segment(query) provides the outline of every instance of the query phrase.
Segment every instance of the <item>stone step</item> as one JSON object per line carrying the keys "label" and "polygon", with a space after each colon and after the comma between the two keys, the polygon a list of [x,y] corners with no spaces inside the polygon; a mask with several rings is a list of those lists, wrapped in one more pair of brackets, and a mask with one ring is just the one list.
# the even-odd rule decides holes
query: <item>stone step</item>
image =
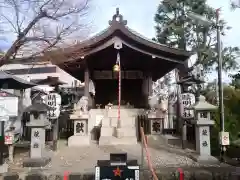
{"label": "stone step", "polygon": [[[134,117],[124,117],[126,118],[121,118],[120,121],[120,126],[123,127],[135,127],[136,122],[136,118]],[[115,127],[117,127],[118,122],[118,118],[117,117],[113,117],[109,119],[110,121],[110,126]]]}
{"label": "stone step", "polygon": [[130,127],[126,127],[118,128],[118,129],[114,127],[101,127],[101,136],[110,136],[115,135],[119,137],[129,137],[136,136],[136,128],[134,127],[135,128]]}
{"label": "stone step", "polygon": [[[143,111],[140,109],[120,109],[120,117],[124,118],[127,117],[135,117]],[[113,117],[117,118],[118,116],[118,109],[111,109],[107,110],[107,116],[109,117]]]}
{"label": "stone step", "polygon": [[132,145],[137,144],[137,138],[135,137],[126,137],[118,138],[111,136],[113,137],[105,137],[101,136],[99,140],[99,146],[114,145]]}
{"label": "stone step", "polygon": [[136,128],[126,127],[122,127],[117,129],[116,130],[116,136],[119,137],[134,137],[132,136],[136,137],[137,136],[136,132]]}
{"label": "stone step", "polygon": [[112,127],[106,127],[102,126],[101,129],[101,131],[100,136],[103,137],[108,136],[112,136],[113,135],[113,131],[114,132]]}

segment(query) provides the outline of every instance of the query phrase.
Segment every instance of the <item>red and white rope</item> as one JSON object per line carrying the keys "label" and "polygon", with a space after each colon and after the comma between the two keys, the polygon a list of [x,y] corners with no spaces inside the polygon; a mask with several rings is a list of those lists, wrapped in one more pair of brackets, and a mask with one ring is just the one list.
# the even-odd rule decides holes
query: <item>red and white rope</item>
{"label": "red and white rope", "polygon": [[120,113],[121,99],[121,70],[120,57],[119,59],[119,69],[118,84],[118,120],[120,124]]}

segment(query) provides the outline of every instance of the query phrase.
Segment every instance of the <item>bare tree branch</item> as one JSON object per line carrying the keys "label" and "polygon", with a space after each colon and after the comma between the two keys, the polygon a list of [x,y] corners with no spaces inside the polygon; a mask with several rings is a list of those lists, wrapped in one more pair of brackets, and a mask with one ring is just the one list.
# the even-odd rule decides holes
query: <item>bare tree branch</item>
{"label": "bare tree branch", "polygon": [[[83,17],[86,13],[85,10],[87,10],[88,4],[88,0],[81,0],[84,2],[76,4],[77,0],[46,0],[48,1],[42,0],[37,1],[35,0],[0,0],[5,2],[8,6],[4,7],[8,10],[12,8],[13,11],[11,15],[16,17],[8,17],[4,15],[4,11],[2,14],[0,12],[0,23],[2,18],[4,18],[17,34],[16,38],[13,42],[11,46],[0,59],[0,67],[6,63],[11,59],[17,57],[20,53],[24,54],[24,53],[28,52],[28,57],[32,57],[42,55],[50,51],[58,48],[58,44],[64,44],[68,38],[77,34],[82,34],[78,32],[81,31],[84,23],[79,21],[79,17]],[[28,50],[25,49],[31,46]],[[30,8],[25,8],[29,6]]]}

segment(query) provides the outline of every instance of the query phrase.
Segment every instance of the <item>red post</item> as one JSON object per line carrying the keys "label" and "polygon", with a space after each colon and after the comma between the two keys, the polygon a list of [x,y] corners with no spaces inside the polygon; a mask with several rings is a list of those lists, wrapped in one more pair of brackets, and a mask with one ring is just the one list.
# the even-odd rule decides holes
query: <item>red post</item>
{"label": "red post", "polygon": [[67,171],[65,171],[63,176],[63,180],[68,180],[69,174],[69,172]]}
{"label": "red post", "polygon": [[179,174],[179,180],[184,180],[184,173],[182,169],[180,168],[177,169],[177,170]]}

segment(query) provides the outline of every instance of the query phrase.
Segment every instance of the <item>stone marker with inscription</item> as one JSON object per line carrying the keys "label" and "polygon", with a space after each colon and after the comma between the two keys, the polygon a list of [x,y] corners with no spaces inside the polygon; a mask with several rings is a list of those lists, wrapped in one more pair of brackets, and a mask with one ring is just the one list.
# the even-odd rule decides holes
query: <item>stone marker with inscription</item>
{"label": "stone marker with inscription", "polygon": [[206,101],[204,96],[200,96],[199,101],[194,104],[195,105],[188,107],[193,110],[194,110],[195,115],[195,119],[191,122],[196,125],[195,126],[196,140],[196,150],[199,155],[197,157],[193,157],[196,161],[204,163],[217,163],[218,161],[215,157],[211,156],[210,137],[210,126],[214,125],[214,121],[211,120],[211,111],[212,111],[218,108],[217,107],[207,102]]}
{"label": "stone marker with inscription", "polygon": [[47,165],[51,159],[50,156],[49,158],[45,149],[45,128],[49,126],[49,122],[47,119],[47,111],[48,111],[50,107],[45,104],[40,103],[36,103],[26,108],[25,112],[30,112],[30,122],[25,125],[31,128],[31,141],[30,154],[30,158],[24,160],[23,165],[25,167],[42,167]]}
{"label": "stone marker with inscription", "polygon": [[84,97],[82,97],[77,104],[75,108],[75,111],[70,116],[70,120],[74,121],[74,135],[68,138],[68,146],[71,147],[82,146],[86,145],[90,145],[90,138],[88,130],[88,120],[89,116],[88,111],[88,99]]}

